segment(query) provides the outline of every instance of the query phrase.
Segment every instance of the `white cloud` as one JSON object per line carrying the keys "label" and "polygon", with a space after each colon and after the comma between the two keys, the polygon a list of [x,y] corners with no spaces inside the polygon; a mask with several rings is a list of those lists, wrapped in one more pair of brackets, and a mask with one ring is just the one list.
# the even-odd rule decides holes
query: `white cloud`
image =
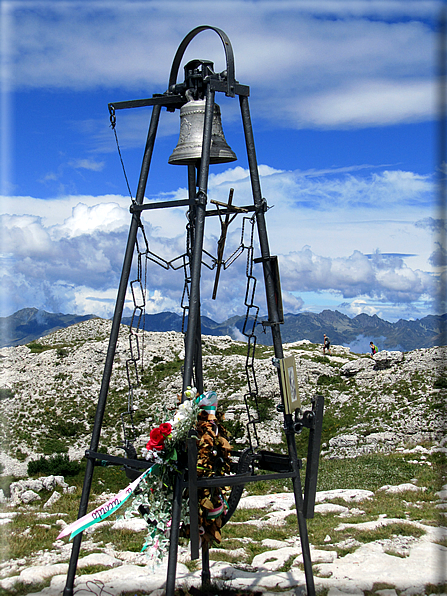
{"label": "white cloud", "polygon": [[422,80],[416,81],[396,80],[380,81],[361,81],[345,87],[326,91],[308,98],[297,105],[292,105],[289,116],[299,124],[303,124],[338,128],[342,127],[384,125],[407,122],[415,122],[427,120],[435,113],[436,105],[436,96],[435,81]]}
{"label": "white cloud", "polygon": [[75,160],[72,160],[67,164],[76,169],[86,169],[92,171],[98,172],[103,170],[105,164],[106,163],[102,161],[100,162],[89,159],[79,159]]}
{"label": "white cloud", "polygon": [[372,259],[356,250],[350,257],[340,258],[321,257],[306,247],[300,251],[281,256],[280,262],[282,279],[282,285],[286,290],[298,292],[301,290],[305,292],[327,290],[338,293],[345,298],[355,298],[360,295],[395,303],[407,303],[430,298],[434,300],[439,291],[439,280],[424,271],[410,269],[401,259],[384,257]]}
{"label": "white cloud", "polygon": [[[435,109],[431,97],[433,51],[436,38],[434,22],[440,2],[280,2],[231,0],[221,3],[211,1],[183,2],[165,0],[148,2],[29,2],[7,3],[12,27],[4,53],[5,75],[12,77],[11,83],[19,89],[49,87],[82,90],[105,86],[152,93],[166,90],[172,59],[182,38],[200,22],[215,23],[229,35],[235,52],[238,80],[253,87],[252,97],[257,113],[276,125],[329,127],[340,126],[349,127],[425,120],[432,117]],[[207,31],[195,38],[188,49],[185,60],[200,56],[214,60],[217,72],[225,68],[222,44],[215,34]]]}
{"label": "white cloud", "polygon": [[[308,172],[281,171],[261,165],[261,184],[269,205],[275,205],[266,215],[272,254],[279,254],[285,309],[296,312],[307,307],[299,293],[330,292],[340,299],[378,301],[394,304],[416,304],[434,301],[439,290],[438,267],[442,260],[440,252],[434,244],[434,235],[441,223],[427,215],[433,206],[433,185],[430,178],[396,170],[374,171],[363,170]],[[3,250],[6,269],[4,283],[12,289],[7,314],[25,306],[35,305],[42,308],[82,312],[112,313],[113,305],[108,299],[118,286],[130,220],[129,199],[118,195],[70,197],[45,201],[31,197],[5,197],[3,203]],[[217,301],[211,300],[215,271],[203,270],[202,306],[204,314],[219,320],[244,311],[246,252],[228,270],[222,272]],[[185,252],[185,209],[147,211],[143,216],[150,251],[168,261]],[[148,272],[148,313],[166,309],[179,311],[184,280],[182,270],[173,273],[149,263]],[[235,204],[241,206],[253,203],[247,170],[237,166],[210,177],[210,198],[226,201],[230,185],[235,188]],[[207,218],[205,232],[205,249],[215,256],[220,229],[218,218]],[[228,258],[241,242],[242,217],[238,216],[228,230],[224,259]],[[265,311],[261,266],[257,264],[259,306]],[[168,198],[186,197],[186,189],[177,189]],[[245,227],[244,244],[248,243],[249,223]]]}
{"label": "white cloud", "polygon": [[105,232],[109,232],[127,229],[129,224],[129,212],[115,203],[104,203],[88,206],[83,203],[79,203],[72,209],[72,215],[65,220],[63,224],[54,228],[53,233],[56,237],[74,238],[74,237],[86,234],[94,234],[100,231]]}

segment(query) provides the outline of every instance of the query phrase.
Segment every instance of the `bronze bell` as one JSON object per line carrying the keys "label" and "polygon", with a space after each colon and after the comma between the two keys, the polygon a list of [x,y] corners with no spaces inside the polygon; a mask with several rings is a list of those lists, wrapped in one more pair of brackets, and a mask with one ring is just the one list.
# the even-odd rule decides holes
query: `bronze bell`
{"label": "bronze bell", "polygon": [[[168,163],[178,165],[182,165],[195,164],[201,157],[202,151],[203,132],[206,100],[190,100],[180,108],[180,132],[178,144],[169,158]],[[214,111],[212,127],[210,154],[210,164],[226,163],[234,161],[238,158],[226,142],[222,127],[220,107],[214,103]]]}

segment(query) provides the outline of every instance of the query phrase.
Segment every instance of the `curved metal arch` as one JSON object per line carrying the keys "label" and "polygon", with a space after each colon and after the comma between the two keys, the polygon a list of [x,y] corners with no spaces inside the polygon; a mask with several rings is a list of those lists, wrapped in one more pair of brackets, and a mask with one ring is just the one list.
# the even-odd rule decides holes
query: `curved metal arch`
{"label": "curved metal arch", "polygon": [[235,96],[234,90],[235,86],[235,71],[233,50],[229,39],[225,32],[220,29],[219,28],[207,25],[203,25],[191,30],[185,37],[179,46],[175,55],[171,68],[169,83],[169,91],[176,84],[179,67],[182,59],[187,47],[194,37],[204,30],[210,30],[214,31],[219,35],[224,47],[226,59],[227,83],[227,88],[226,95],[231,97]]}

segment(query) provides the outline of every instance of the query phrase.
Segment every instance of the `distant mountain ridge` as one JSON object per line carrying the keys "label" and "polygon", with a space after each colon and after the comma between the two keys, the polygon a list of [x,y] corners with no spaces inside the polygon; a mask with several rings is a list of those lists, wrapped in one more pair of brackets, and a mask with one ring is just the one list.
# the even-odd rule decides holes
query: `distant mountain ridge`
{"label": "distant mountain ridge", "polygon": [[7,317],[0,317],[0,347],[14,346],[26,344],[52,332],[92,318],[99,318],[94,315],[86,315],[82,316],[70,314],[55,313],[51,313],[35,308],[24,308]]}
{"label": "distant mountain ridge", "polygon": [[[380,318],[376,315],[361,314],[351,318],[337,311],[325,310],[318,314],[308,312],[296,314],[286,314],[284,323],[281,327],[281,333],[284,344],[306,339],[314,343],[322,343],[324,332],[330,337],[332,343],[349,347],[355,352],[367,352],[371,340],[382,350],[391,350],[410,351],[416,349],[446,345],[446,334],[447,314],[439,315],[430,315],[415,321],[400,320],[395,323],[391,323]],[[79,316],[71,314],[51,313],[33,308],[25,308],[8,317],[0,317],[1,340],[0,347],[23,345],[59,329],[96,317],[92,315]],[[205,316],[201,316],[202,334],[217,336],[228,335],[235,339],[243,340],[242,332],[245,316],[233,316],[220,324]],[[141,325],[147,331],[182,331],[182,316],[171,312],[163,312],[155,314],[146,314]],[[256,330],[258,344],[271,345],[271,335],[269,331],[264,335],[260,316]],[[131,317],[123,317],[122,323],[130,325]]]}

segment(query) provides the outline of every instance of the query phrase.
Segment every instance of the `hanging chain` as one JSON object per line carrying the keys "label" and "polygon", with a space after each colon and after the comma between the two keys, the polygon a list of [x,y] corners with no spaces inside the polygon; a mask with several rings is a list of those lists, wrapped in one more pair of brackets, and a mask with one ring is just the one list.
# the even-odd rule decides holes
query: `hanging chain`
{"label": "hanging chain", "polygon": [[[181,301],[182,314],[182,333],[185,333],[186,321],[189,311],[191,276],[192,249],[194,230],[194,224],[189,216],[186,228],[186,252],[168,261],[151,251],[144,227],[140,219],[135,245],[137,270],[136,277],[129,283],[133,304],[133,310],[129,330],[129,340],[130,356],[126,361],[126,371],[128,383],[128,396],[127,411],[121,414],[123,434],[123,447],[128,454],[134,451],[133,443],[137,437],[133,418],[134,408],[134,393],[139,385],[138,363],[143,365],[147,273],[148,260],[167,270],[184,269],[184,284]],[[260,421],[258,398],[258,386],[255,371],[255,354],[257,339],[255,332],[260,307],[254,303],[257,280],[253,274],[254,254],[254,230],[256,222],[255,215],[251,217],[243,217],[240,244],[227,260],[222,263],[225,270],[246,250],[247,251],[246,268],[247,281],[244,302],[246,312],[242,332],[247,339],[247,353],[245,367],[248,389],[244,397],[248,420],[246,426],[250,446],[253,450],[253,438],[258,448],[259,442],[256,426]],[[202,264],[212,271],[215,267],[218,259],[203,249],[203,254],[209,257],[210,263],[202,260]],[[249,243],[244,239],[249,228]],[[113,126],[112,116],[115,117],[111,110],[111,121]],[[140,348],[140,336],[142,339]]]}
{"label": "hanging chain", "polygon": [[[252,438],[250,431],[250,426],[252,429],[253,437],[256,442],[256,446],[259,447],[259,440],[257,432],[256,424],[260,422],[260,418],[258,402],[258,386],[255,371],[255,364],[254,362],[257,338],[255,332],[259,310],[259,306],[255,305],[254,302],[257,280],[253,274],[254,252],[254,240],[255,216],[249,217],[244,217],[242,226],[241,243],[242,250],[238,253],[239,249],[235,250],[233,262],[245,248],[247,250],[246,271],[247,282],[244,303],[246,310],[242,333],[247,339],[247,353],[245,366],[245,370],[247,378],[248,390],[244,397],[248,420],[246,427],[249,441],[251,449],[253,449]],[[247,222],[251,225],[250,238],[250,243],[247,247],[244,242],[245,225]],[[251,415],[254,407],[256,415]]]}
{"label": "hanging chain", "polygon": [[[136,438],[136,431],[133,418],[134,406],[134,392],[139,385],[138,364],[139,362],[143,363],[146,295],[147,265],[147,254],[149,251],[149,247],[144,227],[140,220],[138,232],[141,232],[142,240],[145,249],[141,250],[137,235],[135,246],[137,257],[137,273],[135,278],[130,283],[130,287],[133,304],[133,312],[131,318],[129,330],[129,340],[130,356],[126,361],[126,371],[128,383],[128,396],[127,411],[121,414],[124,443],[123,447],[129,455],[129,450],[133,450],[133,443]],[[140,350],[140,335],[142,339]]]}
{"label": "hanging chain", "polygon": [[116,119],[115,108],[111,105],[109,106],[110,120],[110,125],[114,133],[118,152],[122,167],[129,194],[132,202],[134,202],[125,167],[121,152],[117,134],[116,129]]}

